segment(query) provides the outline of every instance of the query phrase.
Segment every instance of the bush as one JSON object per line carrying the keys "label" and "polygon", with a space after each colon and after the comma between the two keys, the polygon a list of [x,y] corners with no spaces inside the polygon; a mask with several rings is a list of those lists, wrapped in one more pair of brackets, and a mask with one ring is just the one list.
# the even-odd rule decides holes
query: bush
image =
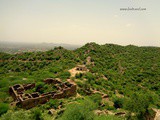
{"label": "bush", "polygon": [[47,103],[45,104],[49,105],[50,109],[51,108],[57,109],[60,103],[60,100],[54,99],[56,100],[50,99],[51,100]]}
{"label": "bush", "polygon": [[33,118],[36,120],[43,120],[42,113],[40,110],[41,109],[36,108],[32,110]]}
{"label": "bush", "polygon": [[77,73],[75,77],[77,79],[81,79],[83,75],[83,73]]}
{"label": "bush", "polygon": [[9,111],[5,114],[2,115],[0,119],[1,120],[33,120],[32,114],[28,111],[24,110],[26,111],[23,110],[19,110],[21,111],[17,111],[15,112]]}
{"label": "bush", "polygon": [[70,76],[71,75],[70,72],[66,71],[63,72],[58,76],[63,79],[68,79]]}
{"label": "bush", "polygon": [[49,72],[52,72],[56,74],[62,70],[61,68],[57,67],[53,67],[49,69]]}
{"label": "bush", "polygon": [[88,79],[89,84],[90,83],[96,79],[94,75],[93,74],[88,72],[87,74],[86,72],[85,78]]}
{"label": "bush", "polygon": [[100,115],[102,116],[97,116],[93,119],[96,120],[126,120],[123,118],[111,115]]}
{"label": "bush", "polygon": [[4,80],[0,80],[0,88],[7,87],[8,87],[8,82],[5,78]]}
{"label": "bush", "polygon": [[45,83],[43,82],[39,82],[37,83],[35,88],[36,92],[40,92],[41,94],[44,93],[45,88],[44,90]]}
{"label": "bush", "polygon": [[120,98],[116,97],[113,99],[114,105],[114,106],[117,110],[117,108],[122,108],[123,106],[124,98]]}
{"label": "bush", "polygon": [[100,94],[94,94],[88,97],[92,100],[92,101],[98,105],[100,105],[100,104],[102,100],[102,98]]}
{"label": "bush", "polygon": [[149,113],[149,106],[152,104],[156,104],[157,99],[157,95],[156,95],[152,93],[137,93],[133,94],[130,98],[131,99],[128,99],[125,101],[124,108],[130,111],[131,112],[136,113],[137,120],[138,119],[144,120],[147,116]]}
{"label": "bush", "polygon": [[0,116],[8,111],[9,107],[9,105],[5,103],[0,103]]}
{"label": "bush", "polygon": [[8,96],[9,95],[5,92],[0,92],[0,102],[4,102]]}
{"label": "bush", "polygon": [[94,118],[93,110],[95,109],[95,105],[91,100],[87,99],[88,100],[84,100],[83,102],[75,104],[76,103],[68,105],[64,113],[60,119],[61,120],[93,120]]}

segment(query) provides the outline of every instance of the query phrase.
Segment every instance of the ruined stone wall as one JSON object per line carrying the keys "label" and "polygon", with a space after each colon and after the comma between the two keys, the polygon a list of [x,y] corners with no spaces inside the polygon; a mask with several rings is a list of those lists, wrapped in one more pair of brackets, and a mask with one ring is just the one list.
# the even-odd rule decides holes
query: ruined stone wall
{"label": "ruined stone wall", "polygon": [[48,84],[56,84],[58,89],[55,93],[55,91],[53,91],[39,95],[39,93],[34,93],[30,94],[28,93],[24,93],[25,90],[31,89],[35,87],[35,83],[31,84],[21,85],[16,85],[9,88],[9,92],[10,94],[14,99],[14,100],[19,102],[19,103],[22,107],[23,108],[27,109],[37,106],[39,104],[43,104],[49,101],[49,99],[59,99],[72,96],[76,95],[76,85],[69,82],[67,83],[63,83],[60,81],[56,79],[49,78],[43,81]]}
{"label": "ruined stone wall", "polygon": [[16,99],[17,101],[17,96],[18,96],[16,92],[13,87],[10,87],[9,89],[9,93],[15,101]]}
{"label": "ruined stone wall", "polygon": [[60,92],[56,94],[51,98],[54,99],[58,99],[65,98],[65,94],[62,92]]}
{"label": "ruined stone wall", "polygon": [[23,108],[24,108],[28,109],[36,106],[40,104],[44,104],[44,103],[48,102],[51,97],[51,93],[50,95],[42,96],[36,98],[32,98],[25,100],[20,101],[20,103],[22,107]]}
{"label": "ruined stone wall", "polygon": [[76,95],[76,85],[73,85],[69,88],[67,88],[63,90],[63,92],[65,95],[65,97],[68,97]]}
{"label": "ruined stone wall", "polygon": [[63,83],[58,79],[48,78],[43,81],[47,84],[58,84]]}
{"label": "ruined stone wall", "polygon": [[76,68],[76,70],[81,71],[88,71],[87,67],[84,65],[78,65]]}
{"label": "ruined stone wall", "polygon": [[35,83],[31,83],[33,84],[27,84],[23,85],[24,89],[26,90],[31,89],[35,87]]}

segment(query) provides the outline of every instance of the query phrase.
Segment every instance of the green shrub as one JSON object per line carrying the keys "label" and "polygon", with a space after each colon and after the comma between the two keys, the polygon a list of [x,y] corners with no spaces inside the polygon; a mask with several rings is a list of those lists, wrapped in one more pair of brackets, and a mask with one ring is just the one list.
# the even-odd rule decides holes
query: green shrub
{"label": "green shrub", "polygon": [[75,77],[77,79],[81,79],[83,75],[83,73],[77,73]]}
{"label": "green shrub", "polygon": [[88,81],[89,83],[94,82],[95,78],[96,79],[94,75],[93,74],[88,72],[89,73],[86,73],[85,77]]}
{"label": "green shrub", "polygon": [[35,89],[37,92],[44,93],[45,87],[44,89],[45,83],[43,82],[38,82],[36,85]]}
{"label": "green shrub", "polygon": [[19,110],[21,111],[17,111],[15,112],[9,111],[1,116],[0,120],[34,120],[31,113],[29,111],[23,110]]}
{"label": "green shrub", "polygon": [[97,116],[93,119],[96,120],[125,120],[125,118],[115,116],[111,115],[100,115],[102,116]]}
{"label": "green shrub", "polygon": [[113,97],[114,107],[117,108],[122,108],[123,107],[124,99],[125,98],[121,98],[115,97],[114,99]]}
{"label": "green shrub", "polygon": [[63,72],[58,75],[58,76],[63,79],[68,79],[70,76],[71,75],[70,72],[66,71]]}
{"label": "green shrub", "polygon": [[4,80],[0,80],[0,88],[7,87],[8,87],[8,82],[5,78]]}
{"label": "green shrub", "polygon": [[47,102],[47,106],[48,104],[50,108],[52,108],[57,109],[59,105],[61,102],[60,100],[54,99],[56,100],[51,99],[49,100],[51,101]]}
{"label": "green shrub", "polygon": [[0,92],[0,102],[4,102],[8,96],[9,95],[5,92]]}
{"label": "green shrub", "polygon": [[43,120],[42,113],[40,110],[41,109],[36,108],[34,109],[32,109],[33,118],[36,120]]}
{"label": "green shrub", "polygon": [[0,116],[8,111],[9,107],[9,105],[5,103],[0,103]]}
{"label": "green shrub", "polygon": [[136,93],[132,95],[129,99],[126,99],[124,106],[124,108],[130,111],[131,112],[136,113],[137,120],[138,119],[144,120],[147,116],[149,113],[149,107],[151,104],[155,104],[157,100],[157,95],[152,93],[144,93],[138,92],[140,93]]}
{"label": "green shrub", "polygon": [[94,94],[88,97],[93,101],[93,102],[97,104],[97,106],[99,106],[102,100],[102,98],[100,94]]}
{"label": "green shrub", "polygon": [[60,119],[61,120],[93,120],[94,118],[93,110],[95,109],[95,105],[92,101],[87,99],[88,100],[81,101],[81,103],[76,103],[68,105],[65,111]]}
{"label": "green shrub", "polygon": [[53,67],[49,69],[49,72],[53,72],[55,74],[61,71],[62,69],[58,67]]}

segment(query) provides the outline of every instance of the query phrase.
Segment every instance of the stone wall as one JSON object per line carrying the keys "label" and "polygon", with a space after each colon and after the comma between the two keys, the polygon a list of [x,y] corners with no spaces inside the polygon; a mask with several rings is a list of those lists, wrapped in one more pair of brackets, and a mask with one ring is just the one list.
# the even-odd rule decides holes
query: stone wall
{"label": "stone wall", "polygon": [[87,71],[87,69],[85,65],[78,65],[76,68],[76,70],[81,71]]}
{"label": "stone wall", "polygon": [[70,97],[76,95],[76,84],[73,83],[69,81],[65,83],[62,82],[58,79],[56,79],[49,78],[44,80],[44,82],[47,84],[53,84],[57,86],[57,91],[51,91],[47,93],[41,94],[37,93],[28,94],[30,93],[25,93],[26,90],[31,89],[35,87],[35,83],[22,85],[18,84],[17,84],[13,86],[9,87],[9,94],[13,97],[14,101],[18,101],[18,104],[22,106],[20,107],[27,109],[37,106],[39,104],[43,104],[47,102],[51,99],[59,99],[67,97]]}

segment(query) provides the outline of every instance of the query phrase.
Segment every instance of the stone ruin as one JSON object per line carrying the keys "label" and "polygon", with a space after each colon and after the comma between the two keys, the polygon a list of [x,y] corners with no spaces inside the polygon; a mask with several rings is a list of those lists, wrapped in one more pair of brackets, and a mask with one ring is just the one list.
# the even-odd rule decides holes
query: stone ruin
{"label": "stone ruin", "polygon": [[40,104],[43,104],[47,102],[51,99],[58,99],[62,98],[69,97],[76,95],[76,84],[70,80],[69,80],[66,82],[62,82],[58,79],[56,79],[48,78],[44,80],[44,83],[49,84],[50,84],[56,87],[57,90],[56,91],[52,91],[45,93],[41,94],[37,92],[33,93],[25,93],[26,90],[33,89],[35,87],[35,83],[20,85],[22,84],[17,84],[13,86],[9,87],[9,93],[13,98],[16,103],[17,101],[16,105],[20,105],[23,108],[28,109],[36,106]]}
{"label": "stone ruin", "polygon": [[87,67],[84,65],[77,65],[76,70],[79,71],[88,71]]}
{"label": "stone ruin", "polygon": [[76,74],[89,72],[89,68],[88,70],[87,67],[84,65],[77,65],[77,66],[67,71],[69,71],[71,75],[71,77],[75,77],[76,75]]}

